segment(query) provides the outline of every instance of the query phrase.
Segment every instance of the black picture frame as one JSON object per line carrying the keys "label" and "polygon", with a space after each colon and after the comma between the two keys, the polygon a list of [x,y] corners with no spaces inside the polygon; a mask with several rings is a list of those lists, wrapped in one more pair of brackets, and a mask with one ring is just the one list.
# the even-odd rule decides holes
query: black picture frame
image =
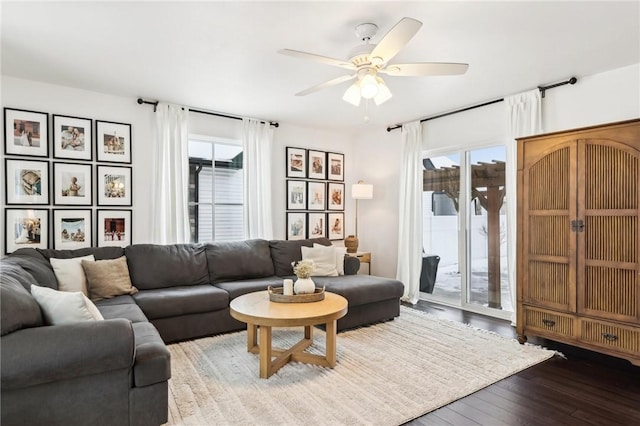
{"label": "black picture frame", "polygon": [[286,212],[286,229],[287,227],[286,236],[286,240],[301,240],[306,239],[306,228],[307,224],[306,217],[306,213],[302,212]]}
{"label": "black picture frame", "polygon": [[302,180],[286,180],[286,210],[307,210],[307,182]]}
{"label": "black picture frame", "polygon": [[92,161],[93,157],[93,120],[85,118],[61,115],[54,114],[52,120],[53,144],[53,157],[56,159],[69,159],[85,161]]}
{"label": "black picture frame", "polygon": [[96,120],[96,157],[98,162],[117,163],[121,163],[132,164],[132,159],[131,124],[106,121],[100,120]]}
{"label": "black picture frame", "polygon": [[307,184],[307,209],[315,211],[322,211],[326,210],[326,183],[322,182],[308,181]]}
{"label": "black picture frame", "polygon": [[19,159],[15,158],[5,158],[5,200],[7,205],[48,205],[50,202],[50,166],[48,161],[44,160]]}
{"label": "black picture frame", "polygon": [[49,246],[49,209],[15,208],[5,208],[4,212],[5,224],[5,254],[10,254],[21,248],[34,248],[47,249]]}
{"label": "black picture frame", "polygon": [[53,209],[53,224],[52,228],[53,236],[53,248],[57,250],[64,249],[75,249],[91,247],[93,231],[92,222],[92,209]]}
{"label": "black picture frame", "polygon": [[81,163],[53,162],[53,185],[54,191],[53,204],[57,206],[91,206],[93,203],[93,186],[92,165]]}
{"label": "black picture frame", "polygon": [[327,186],[327,210],[337,210],[342,211],[344,210],[345,192],[345,187],[344,183],[339,183],[329,182]]}
{"label": "black picture frame", "polygon": [[344,212],[330,212],[327,216],[327,237],[331,240],[342,240],[345,238],[344,227]]}
{"label": "black picture frame", "polygon": [[306,149],[302,148],[290,147],[286,147],[286,157],[285,161],[286,169],[286,178],[306,178],[307,160]]}
{"label": "black picture frame", "polygon": [[132,244],[132,221],[133,215],[132,210],[127,209],[123,210],[101,209],[97,209],[96,242],[98,247],[125,247]]}
{"label": "black picture frame", "polygon": [[320,238],[327,238],[327,213],[317,213],[313,212],[307,214],[307,236],[309,239]]}
{"label": "black picture frame", "polygon": [[4,151],[5,155],[15,155],[35,157],[49,157],[49,130],[48,125],[49,113],[43,112],[19,109],[4,107]]}
{"label": "black picture frame", "polygon": [[326,161],[327,157],[326,152],[322,151],[313,150],[309,149],[307,156],[307,170],[308,168],[307,177],[310,179],[314,179],[325,180],[327,175],[326,168]]}
{"label": "black picture frame", "polygon": [[132,182],[132,167],[123,166],[96,165],[96,184],[97,206],[107,206],[130,207],[133,205]]}
{"label": "black picture frame", "polygon": [[344,154],[340,153],[329,152],[327,155],[327,180],[337,181],[344,182]]}

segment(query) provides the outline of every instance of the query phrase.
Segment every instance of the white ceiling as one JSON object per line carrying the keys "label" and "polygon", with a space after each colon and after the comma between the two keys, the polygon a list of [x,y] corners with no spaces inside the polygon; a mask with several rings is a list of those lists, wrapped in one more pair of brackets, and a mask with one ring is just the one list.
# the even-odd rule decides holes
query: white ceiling
{"label": "white ceiling", "polygon": [[[219,112],[347,132],[373,126],[384,127],[497,98],[574,77],[578,78],[640,62],[640,1],[500,2],[193,2],[2,2],[2,74],[123,96],[160,100]],[[344,70],[275,53],[284,47],[347,60],[349,50],[360,43],[353,30],[358,23],[372,22],[380,26],[379,38],[404,16],[421,20],[425,25],[392,62],[467,62],[470,66],[466,75],[442,77],[384,77],[394,97],[382,106],[355,107],[340,100],[349,82],[303,97],[295,97],[294,93],[343,74]],[[366,113],[371,117],[367,125],[362,118]]]}

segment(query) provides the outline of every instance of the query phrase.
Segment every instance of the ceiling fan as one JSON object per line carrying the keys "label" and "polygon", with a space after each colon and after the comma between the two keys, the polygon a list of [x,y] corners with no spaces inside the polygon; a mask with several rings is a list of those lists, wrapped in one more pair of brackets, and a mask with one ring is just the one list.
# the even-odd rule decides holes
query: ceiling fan
{"label": "ceiling fan", "polygon": [[412,39],[422,25],[420,21],[405,17],[400,20],[376,45],[369,42],[377,34],[378,26],[372,23],[362,23],[355,28],[356,36],[365,43],[353,48],[347,61],[290,49],[281,49],[278,53],[289,56],[316,61],[325,64],[340,67],[351,71],[351,73],[319,84],[297,93],[296,96],[303,96],[351,80],[356,80],[343,95],[344,100],[356,106],[360,104],[361,98],[373,99],[377,106],[392,98],[391,93],[379,74],[391,76],[428,76],[465,74],[469,64],[459,63],[446,63],[426,62],[399,64],[389,64],[390,60]]}

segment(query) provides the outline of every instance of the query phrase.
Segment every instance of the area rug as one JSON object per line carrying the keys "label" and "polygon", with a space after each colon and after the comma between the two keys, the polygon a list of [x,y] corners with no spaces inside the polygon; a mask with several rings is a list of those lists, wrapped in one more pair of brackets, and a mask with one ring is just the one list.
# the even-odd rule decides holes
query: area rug
{"label": "area rug", "polygon": [[[246,331],[169,345],[172,358],[172,378],[169,383],[169,425],[399,425],[452,402],[553,356],[554,352],[530,345],[520,345],[515,341],[459,323],[442,319],[410,308],[401,307],[401,315],[393,321],[339,333],[337,341],[337,366],[331,369],[300,363],[289,363],[268,379],[259,379],[259,357],[246,351]],[[273,329],[274,346],[289,347],[301,337],[302,329]],[[324,353],[324,332],[315,329],[314,343],[309,352]]]}

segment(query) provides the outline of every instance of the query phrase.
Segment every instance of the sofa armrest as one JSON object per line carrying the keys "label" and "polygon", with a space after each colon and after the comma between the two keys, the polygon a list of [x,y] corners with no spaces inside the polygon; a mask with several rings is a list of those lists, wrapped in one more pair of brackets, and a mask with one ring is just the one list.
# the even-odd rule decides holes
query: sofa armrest
{"label": "sofa armrest", "polygon": [[53,326],[46,326],[23,329],[6,335],[1,338],[1,390],[14,389],[122,369],[131,368],[134,358],[134,336],[130,321],[123,319],[93,321]]}
{"label": "sofa armrest", "polygon": [[344,264],[344,271],[345,275],[353,275],[357,274],[360,268],[360,261],[357,257],[353,256],[345,255]]}

